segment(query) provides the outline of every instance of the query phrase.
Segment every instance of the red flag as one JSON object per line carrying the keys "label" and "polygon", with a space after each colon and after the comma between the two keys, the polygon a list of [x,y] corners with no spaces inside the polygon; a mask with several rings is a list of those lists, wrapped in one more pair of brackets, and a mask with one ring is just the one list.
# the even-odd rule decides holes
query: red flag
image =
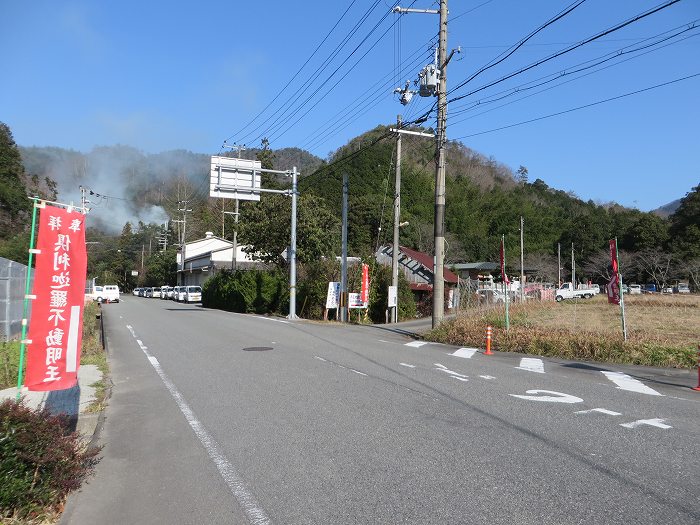
{"label": "red flag", "polygon": [[501,272],[502,280],[509,286],[510,282],[505,271],[505,257],[504,240],[502,237],[502,240],[500,250],[500,260]]}
{"label": "red flag", "polygon": [[40,212],[37,246],[36,267],[34,278],[32,311],[28,336],[27,369],[24,383],[29,390],[42,391],[67,389],[75,385],[79,366],[82,334],[82,314],[87,261],[84,225],[85,215],[79,212],[46,205]]}
{"label": "red flag", "polygon": [[619,267],[617,255],[617,248],[616,239],[611,239],[609,242],[612,270],[612,276],[608,284],[607,289],[608,303],[619,305],[620,304],[619,271]]}
{"label": "red flag", "polygon": [[361,297],[361,301],[365,306],[368,304],[369,294],[369,265],[362,263],[362,276]]}

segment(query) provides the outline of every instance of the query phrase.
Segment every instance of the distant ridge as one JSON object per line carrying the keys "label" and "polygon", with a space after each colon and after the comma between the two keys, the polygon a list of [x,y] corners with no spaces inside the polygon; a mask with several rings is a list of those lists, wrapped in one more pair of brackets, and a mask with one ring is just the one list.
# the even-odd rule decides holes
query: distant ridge
{"label": "distant ridge", "polygon": [[655,214],[663,218],[667,218],[673,214],[678,208],[682,199],[677,199],[658,208],[652,211],[651,213]]}

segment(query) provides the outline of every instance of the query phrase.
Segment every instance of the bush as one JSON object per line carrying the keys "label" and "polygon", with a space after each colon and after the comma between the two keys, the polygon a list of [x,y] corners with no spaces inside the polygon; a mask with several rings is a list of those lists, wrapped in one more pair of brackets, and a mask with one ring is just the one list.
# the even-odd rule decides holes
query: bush
{"label": "bush", "polygon": [[68,493],[79,488],[81,484],[92,472],[98,460],[99,449],[88,449],[77,432],[69,433],[66,417],[51,415],[47,410],[34,410],[12,400],[6,400],[0,404],[0,518],[30,519],[59,510]]}
{"label": "bush", "polygon": [[256,270],[244,270],[232,272],[228,270],[223,270],[204,283],[202,295],[202,306],[210,308],[214,308],[243,313],[256,313],[260,314],[282,312],[288,302],[288,283],[285,275],[278,271]]}

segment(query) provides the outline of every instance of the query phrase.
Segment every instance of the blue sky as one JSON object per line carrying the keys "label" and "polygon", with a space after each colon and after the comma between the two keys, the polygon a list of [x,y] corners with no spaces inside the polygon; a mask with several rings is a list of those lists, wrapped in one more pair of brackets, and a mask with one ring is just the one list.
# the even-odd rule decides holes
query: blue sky
{"label": "blue sky", "polygon": [[[426,111],[434,101],[416,96],[409,107],[400,106],[391,88],[417,76],[419,69],[430,61],[430,41],[438,31],[436,14],[387,15],[393,0],[361,0],[288,2],[160,1],[137,2],[55,1],[16,2],[0,0],[0,45],[5,50],[0,95],[0,120],[11,126],[17,144],[71,148],[86,152],[99,145],[128,144],[150,153],[182,148],[201,153],[218,153],[224,139],[257,147],[261,136],[270,137],[272,148],[299,146],[323,157],[363,131],[395,121],[398,112],[411,120]],[[700,73],[700,26],[700,1],[684,0],[578,49],[449,105],[447,136],[514,168],[527,166],[531,181],[539,177],[551,186],[600,202],[614,201],[648,211],[682,196],[700,182],[697,158],[700,76],[576,111],[495,132],[483,132],[575,108]],[[588,0],[565,17],[540,32],[509,57],[459,89],[454,87],[569,5],[570,1],[451,0],[448,47],[463,47],[448,69],[448,98],[464,95],[659,5],[662,0]],[[328,38],[296,78],[263,115],[242,131],[294,76],[330,31]],[[576,74],[561,75],[616,52],[625,54]],[[303,107],[299,107],[337,68],[337,72]],[[414,7],[437,7],[433,0],[415,0]],[[525,92],[525,82],[551,82]],[[332,52],[348,35],[352,35],[338,54]],[[334,122],[333,117],[347,108],[348,116]],[[355,33],[350,30],[370,11]],[[295,103],[296,92],[309,88]],[[399,58],[405,70],[397,72]]]}

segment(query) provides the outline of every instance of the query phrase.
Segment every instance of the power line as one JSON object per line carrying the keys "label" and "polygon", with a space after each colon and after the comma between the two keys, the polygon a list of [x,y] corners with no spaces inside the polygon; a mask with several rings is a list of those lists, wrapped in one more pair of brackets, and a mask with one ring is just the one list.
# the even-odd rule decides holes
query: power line
{"label": "power line", "polygon": [[[596,67],[634,52],[638,54],[588,73],[567,80],[544,90],[540,90],[536,94],[563,85],[572,81],[620,64],[677,43],[697,35],[697,33],[662,46],[658,45],[691,31],[698,29],[697,24],[699,19],[637,42],[641,43],[657,37],[655,41],[638,46],[626,46],[600,56],[569,67],[558,72],[542,76],[536,79],[496,93],[484,99],[471,102],[468,107],[457,106],[457,110],[451,113],[453,117],[479,107],[496,102],[517,94],[534,89],[541,86],[576,74]],[[453,124],[464,121],[463,120],[453,121]],[[643,54],[639,52],[648,48]],[[677,31],[669,36],[671,31]],[[655,46],[659,46],[654,49],[648,49]]]}
{"label": "power line", "polygon": [[[650,9],[605,30],[585,39],[578,43],[556,52],[516,71],[506,75],[466,94],[450,99],[448,103],[457,101],[502,82],[536,67],[553,59],[563,55],[601,38],[662,10],[680,1],[681,0],[670,0],[670,1]],[[462,87],[475,76],[474,75],[450,91],[453,92]]]}
{"label": "power line", "polygon": [[700,76],[700,72],[690,75],[630,92],[576,107],[535,118],[508,125],[458,137],[452,140],[459,140],[494,132],[519,126],[561,115],[580,110],[641,93]]}
{"label": "power line", "polygon": [[292,77],[270,102],[250,121],[242,128],[233,135],[224,141],[225,142],[237,135],[241,133],[260,117],[282,94],[297,77],[316,54],[320,50],[322,46],[334,31],[352,7],[356,2],[356,0],[352,0],[350,4],[312,53]]}
{"label": "power line", "polygon": [[577,0],[543,24],[531,32],[525,37],[511,47],[511,49],[506,51],[497,57],[493,59],[451,90],[454,91],[462,87],[487,70],[497,65],[505,60],[513,54],[529,40],[549,26],[560,20],[569,14],[587,0]]}
{"label": "power line", "polygon": [[[379,2],[375,2],[362,16],[352,29],[328,56],[323,62],[311,82],[307,83],[301,88],[297,89],[292,95],[293,99],[286,110],[280,114],[279,111],[270,116],[257,128],[258,130],[267,124],[272,117],[276,116],[275,120],[262,131],[256,138],[250,141],[253,142],[266,135],[270,128],[280,121],[300,98],[309,90],[316,80],[321,78],[321,74],[330,64],[350,40],[369,17],[372,12],[378,6]],[[257,132],[255,130],[245,135],[242,139],[252,136]],[[331,78],[337,71],[349,58],[349,57],[331,74]],[[364,37],[363,42],[369,37]],[[288,104],[284,104],[280,107],[283,107]],[[375,27],[370,33],[374,31]]]}

